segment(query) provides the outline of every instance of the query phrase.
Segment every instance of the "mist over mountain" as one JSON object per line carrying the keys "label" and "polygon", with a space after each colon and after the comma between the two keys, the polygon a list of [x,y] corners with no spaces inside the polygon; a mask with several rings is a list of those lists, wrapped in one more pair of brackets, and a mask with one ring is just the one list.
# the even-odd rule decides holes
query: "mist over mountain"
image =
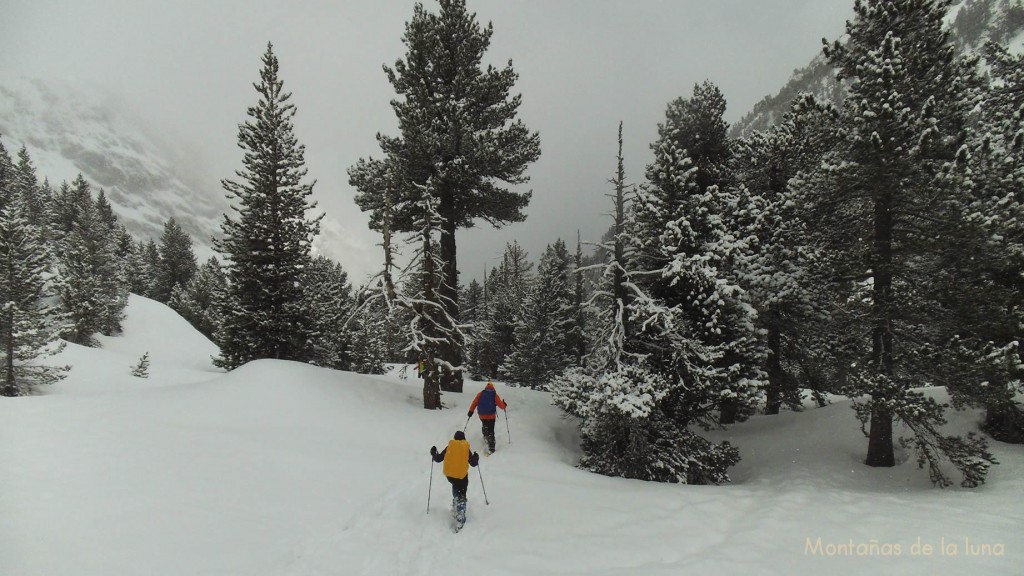
{"label": "mist over mountain", "polygon": [[23,144],[28,148],[40,179],[47,178],[54,188],[81,173],[95,188],[104,190],[121,222],[139,239],[158,238],[167,219],[173,216],[191,236],[201,251],[212,251],[210,237],[218,228],[220,215],[228,209],[228,203],[221,190],[201,187],[189,169],[194,160],[155,134],[131,114],[124,102],[89,85],[75,85],[66,81],[16,78],[0,80],[0,134],[6,147],[14,154]]}
{"label": "mist over mountain", "polygon": [[[1024,48],[1024,2],[1020,0],[963,0],[952,5],[947,18],[954,42],[961,53],[976,52],[989,40],[1009,45],[1011,52],[1017,52]],[[828,64],[823,55],[819,54],[807,66],[795,70],[789,81],[775,94],[767,96],[755,105],[752,111],[731,127],[730,136],[734,138],[771,126],[787,112],[792,101],[800,93],[809,92],[822,99],[839,104],[846,95],[846,87],[835,78],[835,70]]]}

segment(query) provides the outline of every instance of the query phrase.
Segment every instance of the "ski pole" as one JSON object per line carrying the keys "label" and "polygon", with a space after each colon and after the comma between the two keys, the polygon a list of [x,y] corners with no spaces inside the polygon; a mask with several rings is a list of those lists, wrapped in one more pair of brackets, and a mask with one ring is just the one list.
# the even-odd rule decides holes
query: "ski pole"
{"label": "ski pole", "polygon": [[428,496],[426,513],[429,515],[429,509],[430,499],[432,488],[432,473],[434,465],[434,461],[432,457],[431,462],[431,467],[430,478],[428,486]]}
{"label": "ski pole", "polygon": [[506,422],[506,426],[509,440],[509,444],[511,444],[511,440],[509,426],[508,418],[507,414],[507,410],[503,410],[503,412],[505,416]]}
{"label": "ski pole", "polygon": [[470,417],[467,417],[467,420],[464,426],[463,430],[464,434],[468,427],[468,425],[472,416],[468,416]]}
{"label": "ski pole", "polygon": [[485,504],[489,506],[489,502],[487,498],[486,491],[482,477],[482,473],[480,469],[480,468],[479,464],[477,467],[479,476],[480,478],[481,485],[485,499]]}

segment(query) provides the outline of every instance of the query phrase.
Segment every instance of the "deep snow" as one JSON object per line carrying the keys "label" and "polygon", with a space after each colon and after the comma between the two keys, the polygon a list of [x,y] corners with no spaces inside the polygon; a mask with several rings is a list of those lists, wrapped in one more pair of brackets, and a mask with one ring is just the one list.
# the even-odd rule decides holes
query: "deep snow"
{"label": "deep snow", "polygon": [[[364,376],[278,361],[258,361],[226,374],[209,363],[217,349],[166,307],[132,295],[123,337],[103,339],[102,350],[70,346],[60,360],[74,366],[67,379],[38,396],[0,400],[0,575],[340,575],[585,574],[589,575],[774,574],[1021,574],[1024,561],[1023,447],[993,443],[999,461],[985,486],[976,490],[932,488],[912,459],[892,469],[871,469],[860,464],[866,443],[847,403],[753,420],[714,435],[738,444],[744,460],[733,470],[734,484],[718,487],[666,485],[597,476],[573,467],[579,455],[576,428],[541,393],[497,385],[509,403],[508,420],[498,418],[498,452],[471,471],[468,523],[459,535],[449,531],[450,488],[427,454],[431,445],[441,447],[462,426],[477,383],[467,381],[466,394],[445,394],[446,411],[423,411],[418,381],[389,376]],[[129,370],[147,350],[151,357],[150,379],[132,378]],[[952,427],[967,430],[979,416],[973,412],[951,413]],[[469,422],[468,437],[476,450],[483,445],[477,418]],[[480,474],[491,504],[484,504]],[[931,556],[914,545],[932,545]],[[429,515],[425,512],[433,473]]]}

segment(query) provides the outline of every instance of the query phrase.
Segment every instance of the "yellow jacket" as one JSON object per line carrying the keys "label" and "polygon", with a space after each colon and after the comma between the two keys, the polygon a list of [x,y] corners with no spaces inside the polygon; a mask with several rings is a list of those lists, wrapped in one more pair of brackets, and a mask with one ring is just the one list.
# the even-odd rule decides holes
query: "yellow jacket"
{"label": "yellow jacket", "polygon": [[466,440],[456,440],[454,439],[449,442],[444,454],[444,460],[443,471],[444,475],[451,478],[460,479],[467,477],[469,469],[471,451],[469,442]]}

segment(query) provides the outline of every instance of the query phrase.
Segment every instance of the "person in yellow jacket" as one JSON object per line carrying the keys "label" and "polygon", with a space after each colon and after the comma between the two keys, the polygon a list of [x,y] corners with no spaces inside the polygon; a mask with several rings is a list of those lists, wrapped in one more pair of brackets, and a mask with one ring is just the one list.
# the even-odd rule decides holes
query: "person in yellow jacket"
{"label": "person in yellow jacket", "polygon": [[453,501],[457,523],[459,528],[465,523],[467,502],[468,476],[470,466],[477,466],[479,459],[479,455],[472,451],[463,431],[455,431],[454,437],[443,451],[438,452],[436,446],[431,447],[430,454],[435,462],[444,462],[443,473],[452,485]]}

